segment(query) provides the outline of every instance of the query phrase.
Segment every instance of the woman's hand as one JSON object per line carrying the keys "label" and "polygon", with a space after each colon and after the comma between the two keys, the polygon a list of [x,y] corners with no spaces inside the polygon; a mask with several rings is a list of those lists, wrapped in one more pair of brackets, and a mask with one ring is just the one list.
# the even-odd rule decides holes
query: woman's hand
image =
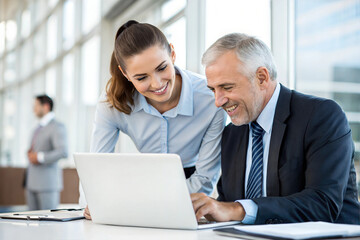
{"label": "woman's hand", "polygon": [[91,216],[88,206],[87,205],[84,211],[84,215],[87,220],[91,220],[92,219]]}

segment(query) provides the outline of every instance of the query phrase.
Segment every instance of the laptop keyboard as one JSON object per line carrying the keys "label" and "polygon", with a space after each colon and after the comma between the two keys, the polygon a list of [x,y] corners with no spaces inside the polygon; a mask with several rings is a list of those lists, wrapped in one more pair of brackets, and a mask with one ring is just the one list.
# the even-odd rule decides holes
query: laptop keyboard
{"label": "laptop keyboard", "polygon": [[210,221],[205,218],[201,218],[198,222],[198,225],[211,224],[216,223],[216,221]]}

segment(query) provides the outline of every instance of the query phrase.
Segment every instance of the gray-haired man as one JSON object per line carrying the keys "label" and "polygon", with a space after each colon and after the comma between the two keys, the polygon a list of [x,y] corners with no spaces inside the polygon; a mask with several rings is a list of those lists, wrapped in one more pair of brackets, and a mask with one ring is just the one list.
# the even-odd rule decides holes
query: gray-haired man
{"label": "gray-haired man", "polygon": [[200,193],[192,194],[192,199],[197,218],[204,216],[209,219],[219,221],[240,220],[248,224],[257,224],[291,222],[320,221],[360,224],[360,206],[357,198],[356,177],[353,160],[354,150],[349,124],[343,111],[334,101],[302,94],[288,89],[276,81],[276,68],[270,50],[262,41],[244,34],[229,34],[216,41],[205,53],[203,57],[209,87],[215,94],[215,104],[219,107],[224,107],[233,122],[224,129],[222,141],[222,176],[218,184],[219,202]]}

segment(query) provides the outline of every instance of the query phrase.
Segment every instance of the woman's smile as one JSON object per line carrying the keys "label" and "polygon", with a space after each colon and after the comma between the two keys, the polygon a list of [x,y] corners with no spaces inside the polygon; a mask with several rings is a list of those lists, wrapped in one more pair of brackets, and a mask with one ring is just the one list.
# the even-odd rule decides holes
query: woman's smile
{"label": "woman's smile", "polygon": [[157,90],[153,91],[152,92],[156,95],[162,95],[166,93],[168,88],[169,81],[167,82],[166,83],[162,88],[161,88]]}

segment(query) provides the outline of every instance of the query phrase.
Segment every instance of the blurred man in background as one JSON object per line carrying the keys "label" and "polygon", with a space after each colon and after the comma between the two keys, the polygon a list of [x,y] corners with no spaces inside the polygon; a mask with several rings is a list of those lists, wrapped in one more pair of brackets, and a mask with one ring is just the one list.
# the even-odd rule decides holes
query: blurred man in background
{"label": "blurred man in background", "polygon": [[63,158],[66,158],[68,154],[67,149],[67,143],[65,125],[55,120],[55,116],[53,112],[53,102],[51,98],[46,95],[40,95],[35,98],[34,107],[34,112],[36,116],[40,120],[32,135],[30,147],[27,153],[29,164],[27,171],[25,184],[26,190],[26,196],[27,204],[30,210],[51,209],[57,208],[60,201],[60,192],[63,187],[62,169],[58,166],[58,161]]}

